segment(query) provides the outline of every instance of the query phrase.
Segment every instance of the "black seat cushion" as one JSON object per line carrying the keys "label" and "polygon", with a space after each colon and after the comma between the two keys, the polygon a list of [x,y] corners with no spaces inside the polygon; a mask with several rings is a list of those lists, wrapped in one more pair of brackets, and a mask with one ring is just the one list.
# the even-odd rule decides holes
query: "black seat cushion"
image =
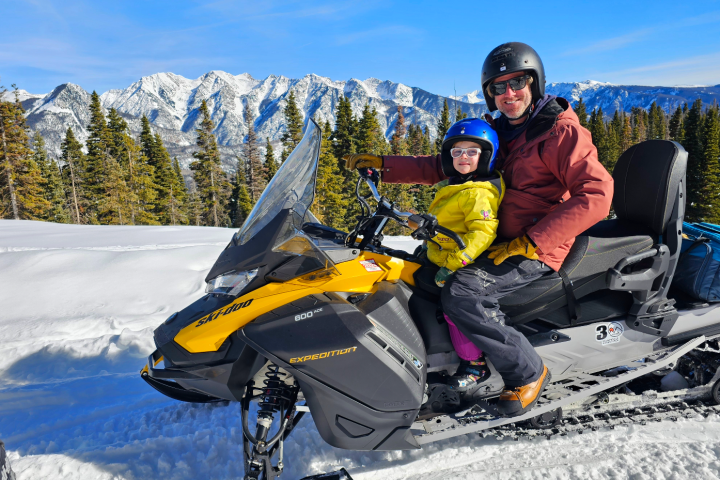
{"label": "black seat cushion", "polygon": [[614,187],[613,206],[618,218],[629,223],[637,223],[649,228],[658,235],[664,234],[678,193],[678,187],[685,175],[687,160],[687,154],[683,148],[675,142],[664,140],[649,140],[631,147],[621,155],[613,171]]}
{"label": "black seat cushion", "polygon": [[[563,267],[574,284],[574,292],[577,299],[605,288],[605,277],[607,270],[617,264],[623,258],[650,248],[655,242],[651,236],[638,235],[629,237],[603,238],[584,236],[577,237],[575,242],[564,262]],[[556,272],[552,272],[531,283],[527,286],[500,299],[501,308],[506,315],[506,323],[511,324],[525,323],[551,311],[567,306],[564,288],[560,277]]]}

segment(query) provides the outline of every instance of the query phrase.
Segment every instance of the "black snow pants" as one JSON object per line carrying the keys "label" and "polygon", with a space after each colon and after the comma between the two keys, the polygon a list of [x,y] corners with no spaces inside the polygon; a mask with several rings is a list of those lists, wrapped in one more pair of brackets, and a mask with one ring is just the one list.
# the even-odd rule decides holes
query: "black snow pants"
{"label": "black snow pants", "polygon": [[512,256],[496,267],[486,251],[472,264],[458,270],[447,282],[443,289],[441,298],[443,310],[455,324],[460,331],[487,356],[503,378],[506,386],[511,388],[525,385],[538,379],[542,373],[543,364],[540,357],[526,338],[512,326],[505,325],[505,317],[499,307],[499,299],[529,284],[551,270],[548,266],[537,260],[531,260],[521,256]]}

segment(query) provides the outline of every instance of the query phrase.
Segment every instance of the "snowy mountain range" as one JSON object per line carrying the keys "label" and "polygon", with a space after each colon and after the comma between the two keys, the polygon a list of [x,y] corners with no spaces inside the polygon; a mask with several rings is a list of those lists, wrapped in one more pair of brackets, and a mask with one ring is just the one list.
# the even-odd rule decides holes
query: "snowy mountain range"
{"label": "snowy mountain range", "polygon": [[[140,131],[140,118],[145,114],[162,137],[171,154],[178,157],[184,167],[191,161],[201,101],[207,99],[224,161],[232,165],[247,132],[243,114],[244,105],[248,102],[255,118],[255,128],[261,138],[268,138],[277,145],[285,129],[283,113],[288,93],[292,90],[306,119],[313,115],[320,122],[330,121],[334,126],[336,104],[343,95],[349,98],[355,115],[359,116],[366,102],[377,109],[381,126],[389,138],[394,131],[398,105],[404,106],[406,119],[429,129],[431,136],[436,135],[436,120],[440,115],[445,97],[399,83],[375,79],[338,81],[312,74],[296,79],[272,75],[262,80],[255,79],[248,74],[233,75],[222,71],[212,71],[196,79],[188,79],[172,73],[160,73],[142,78],[125,89],[107,91],[101,95],[101,103],[106,109],[115,108],[128,122],[132,131],[136,133]],[[547,92],[567,98],[573,102],[582,97],[588,106],[588,112],[599,105],[607,115],[619,108],[626,110],[636,106],[648,108],[654,100],[669,111],[681,104],[699,98],[708,104],[720,98],[720,86],[662,87],[624,86],[591,81],[576,83],[552,83],[547,86]],[[39,131],[45,137],[50,153],[58,156],[67,127],[72,127],[77,137],[83,142],[87,136],[89,93],[77,85],[69,83],[58,86],[45,96],[19,91],[20,98],[26,110],[29,128]],[[481,92],[475,91],[455,98],[449,97],[451,112],[459,107],[470,116],[479,116],[487,111]]]}

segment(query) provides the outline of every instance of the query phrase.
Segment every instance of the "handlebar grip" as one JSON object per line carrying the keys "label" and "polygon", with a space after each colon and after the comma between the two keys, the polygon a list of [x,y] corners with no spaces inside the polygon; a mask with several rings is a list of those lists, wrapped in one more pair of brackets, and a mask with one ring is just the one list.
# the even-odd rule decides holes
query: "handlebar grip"
{"label": "handlebar grip", "polygon": [[458,246],[462,250],[466,248],[466,245],[458,234],[442,226],[439,225],[435,228],[438,233],[441,233],[446,236],[452,239]]}

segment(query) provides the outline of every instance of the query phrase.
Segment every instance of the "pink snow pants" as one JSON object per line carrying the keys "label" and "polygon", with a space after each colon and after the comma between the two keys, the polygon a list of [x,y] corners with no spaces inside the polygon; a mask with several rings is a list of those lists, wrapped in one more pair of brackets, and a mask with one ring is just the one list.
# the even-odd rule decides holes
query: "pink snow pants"
{"label": "pink snow pants", "polygon": [[459,330],[447,315],[444,315],[445,320],[447,321],[451,340],[454,347],[458,355],[462,360],[471,361],[477,360],[483,352],[476,346],[465,336]]}

